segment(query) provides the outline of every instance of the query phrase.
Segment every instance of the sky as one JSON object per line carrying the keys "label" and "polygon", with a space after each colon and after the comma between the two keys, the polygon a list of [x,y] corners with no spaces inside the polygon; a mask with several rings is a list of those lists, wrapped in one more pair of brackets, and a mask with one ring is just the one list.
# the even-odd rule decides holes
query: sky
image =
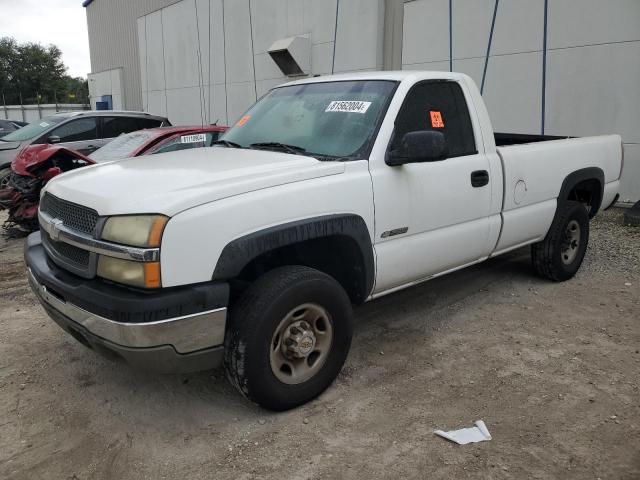
{"label": "sky", "polygon": [[44,45],[53,44],[59,47],[62,52],[63,63],[68,67],[67,73],[72,76],[86,77],[91,70],[90,65],[86,15],[85,10],[82,6],[82,0],[0,0],[0,37],[7,36],[13,37],[19,42],[36,42]]}

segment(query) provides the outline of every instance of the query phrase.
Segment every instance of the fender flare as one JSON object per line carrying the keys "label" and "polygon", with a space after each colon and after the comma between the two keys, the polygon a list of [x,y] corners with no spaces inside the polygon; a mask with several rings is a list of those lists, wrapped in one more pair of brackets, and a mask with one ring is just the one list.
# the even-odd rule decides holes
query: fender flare
{"label": "fender flare", "polygon": [[570,193],[575,186],[584,181],[589,180],[597,180],[600,185],[600,196],[594,200],[589,217],[592,218],[600,209],[604,193],[604,173],[602,169],[597,167],[589,167],[574,171],[565,178],[562,184],[558,197],[558,204],[567,201]]}
{"label": "fender flare", "polygon": [[213,275],[212,280],[232,279],[238,275],[246,265],[261,255],[275,249],[310,240],[336,236],[349,238],[355,241],[361,251],[364,268],[363,274],[364,290],[363,294],[365,298],[372,292],[375,278],[375,262],[372,241],[366,224],[363,218],[354,214],[337,214],[310,218],[278,225],[251,233],[233,240],[224,247],[217,262]]}

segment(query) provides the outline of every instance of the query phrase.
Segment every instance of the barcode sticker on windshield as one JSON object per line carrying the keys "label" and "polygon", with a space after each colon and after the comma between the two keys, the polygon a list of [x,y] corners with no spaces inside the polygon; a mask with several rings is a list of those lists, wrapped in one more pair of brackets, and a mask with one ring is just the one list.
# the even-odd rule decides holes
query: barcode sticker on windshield
{"label": "barcode sticker on windshield", "polygon": [[42,127],[48,127],[49,125],[49,123],[45,122],[41,122],[39,125]]}
{"label": "barcode sticker on windshield", "polygon": [[181,143],[185,144],[186,143],[196,143],[205,142],[206,140],[206,134],[191,134],[193,135],[189,135],[181,136]]}
{"label": "barcode sticker on windshield", "polygon": [[358,113],[363,114],[367,111],[371,104],[371,102],[361,101],[332,101],[328,106],[324,112],[337,112]]}

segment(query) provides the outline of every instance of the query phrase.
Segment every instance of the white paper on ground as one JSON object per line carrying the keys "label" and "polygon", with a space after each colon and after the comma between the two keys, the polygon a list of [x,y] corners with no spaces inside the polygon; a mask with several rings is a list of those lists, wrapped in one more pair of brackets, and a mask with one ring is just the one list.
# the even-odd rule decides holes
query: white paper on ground
{"label": "white paper on ground", "polygon": [[484,441],[491,440],[491,436],[485,424],[481,419],[475,422],[476,427],[467,428],[445,432],[441,430],[434,430],[435,434],[453,442],[462,445]]}

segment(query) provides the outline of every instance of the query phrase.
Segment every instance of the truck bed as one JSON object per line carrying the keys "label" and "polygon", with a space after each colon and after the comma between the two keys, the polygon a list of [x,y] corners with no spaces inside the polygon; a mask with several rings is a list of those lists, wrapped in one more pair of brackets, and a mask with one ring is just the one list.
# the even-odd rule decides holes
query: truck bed
{"label": "truck bed", "polygon": [[614,135],[576,138],[520,135],[511,137],[512,142],[496,147],[501,162],[504,181],[504,192],[502,213],[503,225],[496,252],[501,252],[510,246],[528,243],[544,238],[556,212],[556,200],[564,180],[569,175],[580,170],[595,168],[601,170],[604,175],[602,204],[607,207],[611,202],[616,191],[621,168],[621,137]]}

